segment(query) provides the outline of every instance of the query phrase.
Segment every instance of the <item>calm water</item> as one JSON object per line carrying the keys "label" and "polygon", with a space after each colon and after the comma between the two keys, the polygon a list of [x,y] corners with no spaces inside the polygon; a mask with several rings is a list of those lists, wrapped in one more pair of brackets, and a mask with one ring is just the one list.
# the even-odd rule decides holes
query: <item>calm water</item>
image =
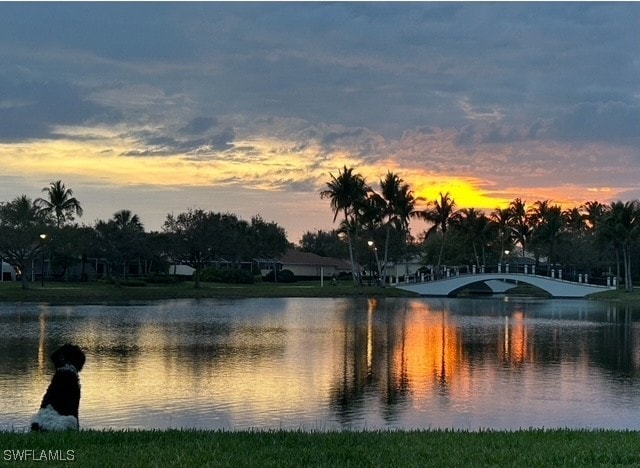
{"label": "calm water", "polygon": [[79,419],[84,428],[198,428],[215,429],[276,428],[313,430],[403,428],[511,429],[545,427],[640,429],[640,316],[627,309],[584,301],[468,299],[250,299],[246,300],[183,300],[121,306],[53,306],[26,304],[0,304],[0,429],[25,430],[53,374],[48,356],[58,345],[68,341],[81,345],[87,351],[87,363],[81,375],[83,392]]}

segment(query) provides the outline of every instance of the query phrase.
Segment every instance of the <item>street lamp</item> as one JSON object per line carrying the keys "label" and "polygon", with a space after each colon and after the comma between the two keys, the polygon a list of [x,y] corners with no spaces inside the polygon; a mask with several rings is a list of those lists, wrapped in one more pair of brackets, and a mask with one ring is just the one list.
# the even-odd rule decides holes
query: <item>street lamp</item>
{"label": "street lamp", "polygon": [[41,287],[45,286],[44,285],[44,242],[46,238],[46,235],[47,234],[43,233],[39,235],[42,241],[41,252]]}
{"label": "street lamp", "polygon": [[370,241],[367,241],[369,248],[369,286],[371,286],[372,280],[373,270],[372,249],[374,243],[372,240],[368,240]]}

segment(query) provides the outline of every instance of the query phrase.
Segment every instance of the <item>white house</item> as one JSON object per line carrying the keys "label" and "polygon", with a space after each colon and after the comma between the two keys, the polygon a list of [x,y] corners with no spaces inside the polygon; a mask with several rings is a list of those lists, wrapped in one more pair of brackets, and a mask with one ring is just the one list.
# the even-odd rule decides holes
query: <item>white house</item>
{"label": "white house", "polygon": [[296,277],[308,277],[319,278],[322,272],[323,276],[329,278],[333,275],[337,276],[341,273],[350,273],[351,269],[349,262],[341,259],[320,256],[312,253],[303,252],[293,249],[289,249],[283,256],[278,259],[283,269],[292,271]]}
{"label": "white house", "polygon": [[9,264],[3,261],[1,262],[1,266],[0,279],[3,281],[15,281],[16,279],[16,273],[14,267]]}

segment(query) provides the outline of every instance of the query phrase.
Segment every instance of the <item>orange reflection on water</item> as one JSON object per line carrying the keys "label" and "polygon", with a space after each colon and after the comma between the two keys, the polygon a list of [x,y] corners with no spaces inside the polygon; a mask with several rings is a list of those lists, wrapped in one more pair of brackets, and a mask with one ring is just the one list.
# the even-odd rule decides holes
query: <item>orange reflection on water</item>
{"label": "orange reflection on water", "polygon": [[450,322],[450,317],[446,311],[433,312],[424,304],[417,302],[409,305],[402,328],[402,340],[395,349],[393,355],[395,375],[393,380],[400,381],[407,381],[412,392],[418,399],[427,397],[435,393],[455,391],[466,393],[469,386],[469,379],[468,370],[464,363],[460,336],[455,324]]}
{"label": "orange reflection on water", "polygon": [[525,317],[523,311],[517,311],[510,317],[505,317],[504,341],[503,348],[504,349],[503,358],[506,362],[510,362],[511,364],[520,365],[526,362],[528,358],[532,357],[529,345],[528,333],[525,321]]}

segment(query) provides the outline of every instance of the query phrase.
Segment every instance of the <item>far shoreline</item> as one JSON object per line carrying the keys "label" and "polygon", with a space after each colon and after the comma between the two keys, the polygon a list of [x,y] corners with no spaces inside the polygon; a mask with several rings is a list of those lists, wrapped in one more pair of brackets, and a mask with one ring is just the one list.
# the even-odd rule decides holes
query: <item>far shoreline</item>
{"label": "far shoreline", "polygon": [[[29,283],[29,289],[22,289],[20,282],[0,282],[0,302],[24,303],[77,304],[113,303],[181,299],[198,299],[283,298],[287,297],[310,298],[417,298],[422,296],[391,286],[384,287],[364,285],[356,286],[349,281],[345,280],[336,285],[332,285],[327,281],[321,286],[319,281],[304,281],[286,284],[261,282],[253,284],[202,283],[201,288],[196,289],[193,282],[187,281],[169,284],[147,284],[141,281],[130,281],[119,287],[109,283],[99,281],[87,283],[59,282]],[[587,300],[613,303],[625,306],[640,305],[640,290],[626,293],[623,289],[588,295]],[[529,290],[525,289],[517,294],[509,294],[508,297],[548,297]]]}

